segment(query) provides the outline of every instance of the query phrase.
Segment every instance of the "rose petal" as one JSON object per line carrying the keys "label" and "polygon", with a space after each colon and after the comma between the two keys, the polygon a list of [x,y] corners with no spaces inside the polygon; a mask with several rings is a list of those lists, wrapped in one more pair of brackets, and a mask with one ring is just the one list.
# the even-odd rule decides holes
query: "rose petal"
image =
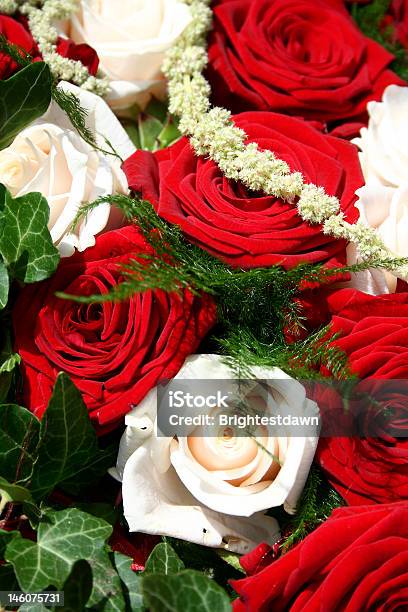
{"label": "rose petal", "polygon": [[261,540],[273,544],[279,537],[279,528],[275,519],[257,513],[249,519],[241,518],[232,518],[225,514],[215,512],[201,506],[181,483],[175,472],[171,469],[163,473],[156,472],[152,458],[154,450],[154,441],[137,449],[126,464],[123,476],[123,496],[124,512],[131,531],[140,531],[145,533],[165,535],[179,538],[207,546],[226,548],[233,552],[243,553],[248,551]]}

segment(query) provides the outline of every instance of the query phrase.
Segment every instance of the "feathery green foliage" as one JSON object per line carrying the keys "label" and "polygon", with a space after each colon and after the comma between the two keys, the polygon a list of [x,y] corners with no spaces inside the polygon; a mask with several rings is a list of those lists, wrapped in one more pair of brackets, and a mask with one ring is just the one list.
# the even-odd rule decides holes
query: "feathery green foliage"
{"label": "feathery green foliage", "polygon": [[97,149],[95,138],[93,134],[86,125],[86,120],[87,114],[86,110],[81,107],[80,101],[76,95],[72,92],[68,92],[58,88],[55,82],[52,89],[52,97],[62,110],[64,110],[70,119],[72,124],[84,140],[93,147]]}
{"label": "feathery green foliage", "polygon": [[[137,255],[137,259],[123,267],[124,283],[103,296],[68,296],[76,301],[88,303],[104,301],[119,301],[129,298],[135,293],[151,289],[162,289],[166,291],[179,291],[187,287],[194,292],[204,291],[214,295],[227,306],[235,297],[239,302],[239,308],[235,314],[247,322],[249,315],[254,317],[253,324],[260,320],[258,314],[263,305],[268,309],[277,295],[287,297],[297,293],[300,285],[305,283],[324,284],[341,274],[360,271],[372,267],[387,268],[408,263],[408,258],[400,258],[384,261],[368,261],[358,264],[330,269],[321,264],[302,264],[288,271],[278,265],[247,270],[231,267],[185,239],[181,230],[177,225],[169,224],[159,217],[150,203],[139,198],[132,198],[122,195],[108,195],[100,198],[82,207],[72,224],[73,228],[93,210],[103,203],[110,203],[121,209],[128,221],[136,223],[154,253]],[[282,313],[282,318],[287,319],[286,313]],[[271,330],[263,333],[269,336]]]}
{"label": "feathery green foliage", "polygon": [[301,380],[321,378],[319,370],[323,364],[332,374],[336,379],[346,379],[351,376],[348,368],[346,355],[332,343],[335,337],[330,331],[330,325],[325,327],[309,335],[306,339],[286,345],[283,340],[269,343],[262,343],[249,329],[231,329],[225,338],[220,338],[219,342],[226,355],[231,355],[233,359],[227,359],[229,366],[237,372],[237,378],[251,378],[250,368],[254,366],[279,368]]}
{"label": "feathery green foliage", "polygon": [[393,54],[395,58],[391,65],[392,70],[405,80],[408,80],[408,54],[406,49],[395,39],[394,32],[394,28],[390,25],[383,24],[384,17],[387,15],[391,4],[391,0],[374,0],[367,5],[353,4],[352,9],[352,16],[360,30],[367,36],[374,40]]}
{"label": "feathery green foliage", "polygon": [[306,340],[288,345],[285,339],[285,329],[302,328],[302,314],[299,302],[296,298],[305,284],[321,285],[346,272],[363,270],[370,266],[377,267],[397,262],[400,266],[408,260],[400,259],[385,263],[373,261],[336,269],[329,269],[322,265],[302,264],[290,270],[286,270],[280,266],[273,266],[248,270],[233,268],[187,240],[178,226],[169,224],[158,216],[151,204],[137,197],[131,198],[120,194],[101,198],[83,207],[72,225],[75,226],[100,204],[108,202],[120,208],[129,222],[135,222],[152,249],[151,253],[135,254],[133,259],[123,266],[121,272],[123,280],[108,293],[88,296],[78,296],[59,293],[59,297],[85,303],[126,300],[136,293],[152,289],[159,289],[170,292],[188,289],[197,295],[203,292],[213,295],[217,302],[219,329],[218,345],[231,357],[235,367],[240,369],[241,373],[251,365],[276,366],[301,378],[315,376],[321,364],[325,365],[339,378],[347,377],[346,358],[330,343],[333,338],[326,339],[328,328],[310,336]]}
{"label": "feathery green foliage", "polygon": [[17,64],[24,67],[32,63],[33,59],[30,54],[27,53],[25,49],[15,44],[10,43],[4,35],[0,33],[0,52],[9,56]]}

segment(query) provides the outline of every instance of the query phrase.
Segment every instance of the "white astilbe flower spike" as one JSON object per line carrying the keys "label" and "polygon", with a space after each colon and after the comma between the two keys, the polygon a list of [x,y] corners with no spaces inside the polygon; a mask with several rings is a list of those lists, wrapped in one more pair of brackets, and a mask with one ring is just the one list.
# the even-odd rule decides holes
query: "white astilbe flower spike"
{"label": "white astilbe flower spike", "polygon": [[[397,257],[396,252],[385,245],[380,235],[371,227],[354,226],[346,222],[340,213],[340,205],[338,199],[325,193],[322,187],[305,184],[301,173],[292,173],[285,163],[273,157],[270,151],[262,151],[252,144],[245,145],[246,134],[234,126],[229,112],[220,108],[211,109],[209,101],[210,88],[202,73],[207,62],[205,35],[211,24],[211,13],[208,0],[182,0],[191,7],[193,19],[189,26],[167,55],[162,69],[168,80],[170,111],[180,117],[180,131],[189,137],[192,145],[198,155],[206,155],[216,162],[227,178],[242,181],[249,189],[258,190],[296,204],[299,215],[304,221],[323,225],[324,233],[357,244],[362,259],[389,262]],[[408,280],[408,265],[398,268],[399,277]],[[361,142],[366,138],[363,132]],[[369,105],[369,111],[375,107]]]}
{"label": "white astilbe flower spike", "polygon": [[14,13],[18,10],[18,2],[14,0],[0,0],[0,13],[4,13],[5,14],[10,15]]}
{"label": "white astilbe flower spike", "polygon": [[[376,259],[387,262],[397,258],[398,250],[388,246],[380,234],[367,223],[365,229],[351,225],[341,217],[338,199],[326,194],[322,187],[304,184],[301,173],[292,173],[284,162],[275,158],[270,151],[262,151],[252,144],[245,145],[246,134],[234,126],[230,113],[222,108],[211,109],[209,100],[210,88],[202,73],[208,61],[206,50],[206,35],[211,25],[212,17],[209,0],[179,0],[190,7],[191,17],[190,21],[167,54],[162,65],[163,74],[168,78],[169,110],[180,117],[179,128],[190,140],[193,147],[198,155],[207,155],[216,162],[227,178],[242,181],[250,190],[259,190],[297,205],[298,213],[303,220],[312,223],[323,224],[323,231],[332,236],[354,243],[358,248],[359,258],[366,260]],[[102,95],[107,93],[108,81],[90,76],[83,64],[59,56],[54,49],[58,34],[53,22],[71,17],[78,8],[78,0],[43,0],[40,7],[31,2],[18,2],[20,11],[28,17],[30,29],[45,60],[56,78],[71,80],[82,87]],[[384,95],[384,104],[394,97],[399,105],[404,95],[396,91],[406,89],[391,85]],[[368,109],[374,122],[381,114],[377,103],[370,103]],[[2,0],[0,5],[7,14],[18,4],[10,0]],[[408,281],[408,264],[393,271],[401,278]],[[363,151],[370,132],[363,130],[360,138],[356,142]],[[364,171],[367,165],[365,152],[361,156]]]}
{"label": "white astilbe flower spike", "polygon": [[36,3],[28,1],[19,2],[19,10],[22,14],[27,16],[30,31],[37,44],[44,61],[48,64],[53,75],[58,80],[69,80],[85,89],[100,95],[106,95],[110,83],[104,78],[97,78],[89,74],[88,69],[79,61],[63,57],[56,52],[56,44],[59,34],[55,24],[71,17],[78,10],[79,0],[42,0],[39,7]]}

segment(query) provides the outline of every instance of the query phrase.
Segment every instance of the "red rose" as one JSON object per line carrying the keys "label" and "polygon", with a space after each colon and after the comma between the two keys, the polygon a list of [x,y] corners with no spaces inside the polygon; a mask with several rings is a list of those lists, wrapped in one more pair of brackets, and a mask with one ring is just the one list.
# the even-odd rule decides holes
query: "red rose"
{"label": "red rose", "polygon": [[58,54],[69,59],[79,61],[88,69],[90,75],[95,76],[98,70],[99,62],[99,58],[97,52],[92,47],[85,43],[79,44],[74,43],[71,39],[59,37],[57,43],[57,49]]}
{"label": "red rose", "polygon": [[347,120],[366,120],[366,105],[369,100],[379,100],[385,87],[391,83],[406,84],[387,68],[394,57],[382,47],[362,34],[346,10],[343,0],[263,0],[220,0],[214,11],[214,28],[210,38],[208,74],[215,103],[237,112],[248,110],[271,110],[332,123]]}
{"label": "red rose", "polygon": [[383,24],[385,28],[390,27],[393,31],[393,36],[394,42],[398,42],[408,50],[408,8],[406,0],[392,0],[389,13],[385,18]]}
{"label": "red rose", "polygon": [[327,298],[327,304],[332,315],[331,328],[334,334],[338,334],[335,344],[347,354],[351,370],[361,378],[373,377],[377,379],[399,379],[408,378],[408,293],[400,293],[377,296],[369,295],[354,289],[345,289],[332,293]]}
{"label": "red rose", "polygon": [[100,235],[94,247],[63,260],[53,278],[39,284],[28,286],[21,292],[14,309],[14,324],[16,348],[22,357],[25,402],[27,406],[38,415],[42,414],[48,402],[57,373],[62,370],[68,373],[75,384],[82,393],[91,415],[100,425],[107,425],[119,419],[138,403],[159,380],[171,378],[177,373],[187,356],[194,351],[215,321],[215,305],[207,295],[199,299],[186,290],[182,295],[165,293],[159,290],[137,294],[126,302],[85,305],[56,298],[55,291],[63,291],[77,295],[87,295],[106,292],[121,281],[120,263],[126,262],[137,254],[151,251],[136,228],[130,226]]}
{"label": "red rose", "polygon": [[339,508],[319,527],[292,550],[254,576],[231,582],[241,598],[234,602],[234,611],[263,612],[302,612],[335,611],[360,612],[364,610],[395,612],[408,608],[408,503],[393,504],[347,508]]}
{"label": "red rose", "polygon": [[[19,46],[26,50],[35,60],[41,60],[41,55],[35,42],[30,32],[27,18],[22,15],[17,19],[4,15],[0,15],[0,33],[11,43]],[[71,40],[67,38],[59,37],[57,43],[56,49],[58,54],[69,59],[79,61],[88,69],[90,75],[95,76],[97,72],[99,64],[99,58],[95,50],[87,44],[76,44]],[[0,53],[0,79],[7,79],[15,72],[18,67],[16,63],[6,54]]]}
{"label": "red rose", "polygon": [[[233,266],[252,267],[281,264],[288,268],[303,262],[327,262],[331,265],[345,263],[345,244],[322,233],[321,227],[303,222],[296,210],[296,206],[273,197],[249,191],[241,185],[225,178],[216,164],[209,160],[195,155],[187,139],[183,138],[173,146],[154,154],[139,150],[126,161],[123,167],[131,187],[152,203],[161,217],[180,226],[188,239]],[[257,142],[262,149],[271,150],[288,163],[292,171],[302,171],[305,181],[323,186],[328,194],[338,196],[343,211],[350,222],[356,222],[359,213],[354,206],[356,189],[364,183],[356,148],[347,142],[322,134],[304,121],[273,113],[251,112],[234,116],[234,123],[248,134],[248,142]]]}
{"label": "red rose", "polygon": [[[408,293],[377,296],[371,296],[352,289],[343,289],[328,296],[327,303],[332,315],[332,330],[339,336],[334,343],[347,354],[351,371],[364,380],[359,383],[350,403],[352,413],[359,416],[362,433],[368,431],[371,437],[339,437],[321,438],[316,456],[331,483],[350,504],[355,504],[392,501],[408,498],[408,439],[407,435],[408,417],[407,390],[408,366]],[[332,410],[333,418],[339,423],[339,413],[334,410],[342,410],[344,406],[334,403]],[[374,403],[363,397],[375,399]]]}
{"label": "red rose", "polygon": [[[379,428],[376,437],[322,437],[319,442],[316,458],[331,484],[350,505],[382,503],[404,500],[408,500],[408,450],[407,427],[408,417],[406,383],[404,391],[395,386],[395,391],[386,385],[382,396],[380,388],[374,395],[375,400],[382,403],[384,411],[389,407],[395,412],[399,407],[399,413],[392,423],[387,423],[382,432]],[[361,418],[367,422],[360,424],[373,432],[373,422],[368,421],[375,413],[374,408],[370,410],[361,403]],[[333,411],[332,416],[336,421],[335,428],[340,431],[339,425],[341,414]],[[399,423],[403,424],[400,430],[401,437],[389,433],[390,426],[394,425],[394,432],[398,430]],[[347,422],[343,427],[347,429]]]}
{"label": "red rose", "polygon": [[277,558],[277,554],[275,553],[275,549],[278,548],[280,553],[280,545],[282,543],[278,540],[273,547],[263,542],[259,544],[256,548],[242,556],[239,559],[241,565],[247,575],[252,575],[257,573],[269,565]]}
{"label": "red rose", "polygon": [[[0,15],[0,34],[4,36],[7,40],[9,42],[23,48],[26,52],[35,57],[38,56],[38,52],[36,44],[31,35],[19,21],[11,17],[4,15]],[[7,54],[0,53],[0,79],[8,79],[17,70],[18,66]]]}

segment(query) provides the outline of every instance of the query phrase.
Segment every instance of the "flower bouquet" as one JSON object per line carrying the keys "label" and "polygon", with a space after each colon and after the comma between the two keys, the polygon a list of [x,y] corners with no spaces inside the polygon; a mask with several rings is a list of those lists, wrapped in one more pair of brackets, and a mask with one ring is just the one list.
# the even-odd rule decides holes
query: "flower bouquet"
{"label": "flower bouquet", "polygon": [[408,604],[408,5],[405,0],[214,0],[0,0],[0,610],[220,611],[405,610]]}

